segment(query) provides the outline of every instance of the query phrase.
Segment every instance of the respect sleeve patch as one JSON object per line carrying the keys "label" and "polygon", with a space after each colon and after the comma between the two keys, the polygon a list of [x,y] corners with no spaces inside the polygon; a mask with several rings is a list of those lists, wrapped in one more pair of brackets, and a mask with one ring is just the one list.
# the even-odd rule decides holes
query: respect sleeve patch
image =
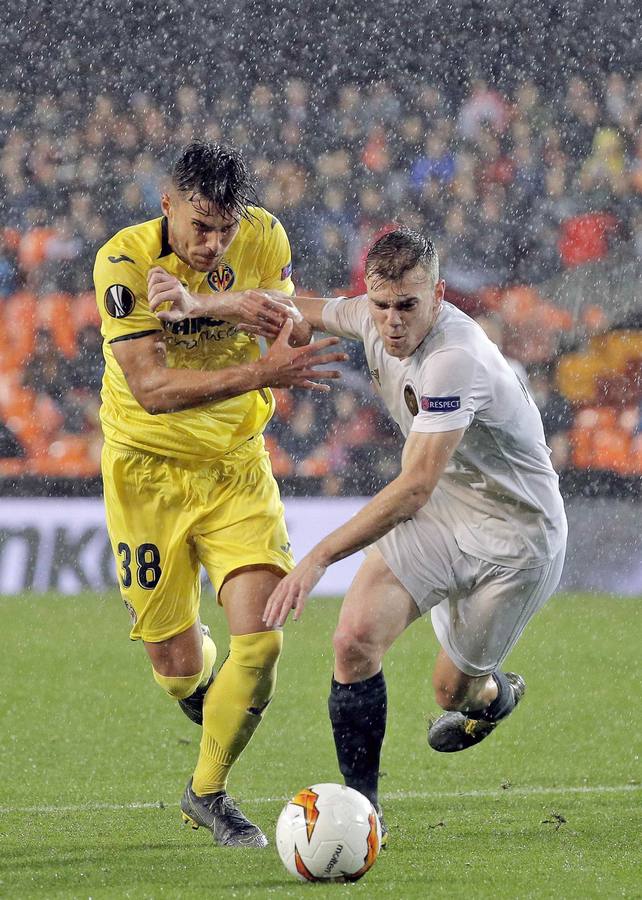
{"label": "respect sleeve patch", "polygon": [[293,269],[291,260],[286,266],[282,268],[281,273],[281,280],[284,281],[288,279],[292,274]]}
{"label": "respect sleeve patch", "polygon": [[460,396],[442,397],[434,397],[422,396],[420,403],[422,411],[429,412],[449,412],[459,410],[461,406]]}

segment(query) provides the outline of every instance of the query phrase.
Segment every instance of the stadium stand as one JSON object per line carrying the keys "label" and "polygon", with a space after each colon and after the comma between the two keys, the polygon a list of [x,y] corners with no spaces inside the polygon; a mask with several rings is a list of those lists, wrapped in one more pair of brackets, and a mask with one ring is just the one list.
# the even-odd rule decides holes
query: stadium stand
{"label": "stadium stand", "polygon": [[[642,336],[639,313],[642,242],[642,140],[638,134],[642,102],[639,80],[614,72],[591,79],[572,74],[555,101],[531,78],[501,89],[479,77],[456,99],[442,87],[409,82],[404,92],[382,80],[358,91],[348,81],[319,99],[313,85],[295,77],[252,82],[243,96],[223,91],[210,111],[198,85],[181,86],[168,104],[141,93],[128,100],[104,92],[94,98],[85,118],[78,118],[73,94],[23,96],[9,87],[1,93],[0,200],[6,225],[0,233],[0,420],[22,453],[2,449],[0,475],[82,479],[98,475],[100,440],[97,416],[100,373],[99,320],[91,287],[92,258],[98,245],[119,227],[157,215],[164,165],[179,145],[196,135],[233,140],[244,147],[258,179],[262,202],[283,220],[293,246],[297,287],[328,295],[363,290],[362,262],[369,243],[398,220],[429,233],[437,243],[451,300],[472,315],[491,315],[502,322],[502,350],[527,368],[559,469],[609,473],[628,479],[642,476],[639,405],[642,397]],[[397,442],[370,391],[358,348],[352,348],[343,387],[327,401],[279,393],[278,411],[267,437],[276,473],[286,479],[308,479],[308,488],[339,494],[351,472],[350,492],[367,492],[392,475]]]}

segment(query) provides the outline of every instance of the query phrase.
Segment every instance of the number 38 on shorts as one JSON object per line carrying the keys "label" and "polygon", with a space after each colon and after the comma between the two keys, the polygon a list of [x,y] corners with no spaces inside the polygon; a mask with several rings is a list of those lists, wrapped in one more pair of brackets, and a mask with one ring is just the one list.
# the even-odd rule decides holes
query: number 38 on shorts
{"label": "number 38 on shorts", "polygon": [[152,543],[142,543],[132,551],[130,545],[124,542],[120,542],[117,547],[121,567],[119,575],[122,587],[126,589],[132,586],[132,569],[135,569],[137,584],[145,590],[152,590],[157,586],[162,574],[162,569],[160,563],[160,553],[158,547]]}

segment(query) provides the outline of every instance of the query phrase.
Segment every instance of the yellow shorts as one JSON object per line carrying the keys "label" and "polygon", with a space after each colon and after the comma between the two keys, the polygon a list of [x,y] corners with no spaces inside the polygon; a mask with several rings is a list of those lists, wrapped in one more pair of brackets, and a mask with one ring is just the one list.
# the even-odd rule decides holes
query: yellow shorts
{"label": "yellow shorts", "polygon": [[133,621],[130,637],[158,643],[189,628],[198,618],[200,602],[200,564],[204,566],[218,595],[226,576],[240,567],[261,564],[276,567],[287,573],[294,567],[282,504],[262,437],[258,435],[214,464],[190,463],[127,449],[104,445],[102,463],[107,526],[116,561],[122,596]]}

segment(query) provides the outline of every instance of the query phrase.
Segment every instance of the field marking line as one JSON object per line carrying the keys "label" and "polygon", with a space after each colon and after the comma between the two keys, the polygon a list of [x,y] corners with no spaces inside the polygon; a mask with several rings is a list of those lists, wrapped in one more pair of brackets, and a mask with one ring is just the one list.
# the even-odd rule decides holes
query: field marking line
{"label": "field marking line", "polygon": [[[463,791],[402,791],[382,793],[382,800],[428,799],[449,799],[511,796],[532,796],[622,793],[633,792],[642,790],[642,784],[631,784],[620,785],[572,786],[551,787],[543,786],[517,787]],[[100,802],[74,805],[49,805],[25,807],[0,806],[0,814],[24,813],[49,814],[104,810],[108,811],[173,808],[174,803],[158,802],[104,803]],[[275,797],[243,798],[249,804],[262,804],[288,801],[288,796]]]}

